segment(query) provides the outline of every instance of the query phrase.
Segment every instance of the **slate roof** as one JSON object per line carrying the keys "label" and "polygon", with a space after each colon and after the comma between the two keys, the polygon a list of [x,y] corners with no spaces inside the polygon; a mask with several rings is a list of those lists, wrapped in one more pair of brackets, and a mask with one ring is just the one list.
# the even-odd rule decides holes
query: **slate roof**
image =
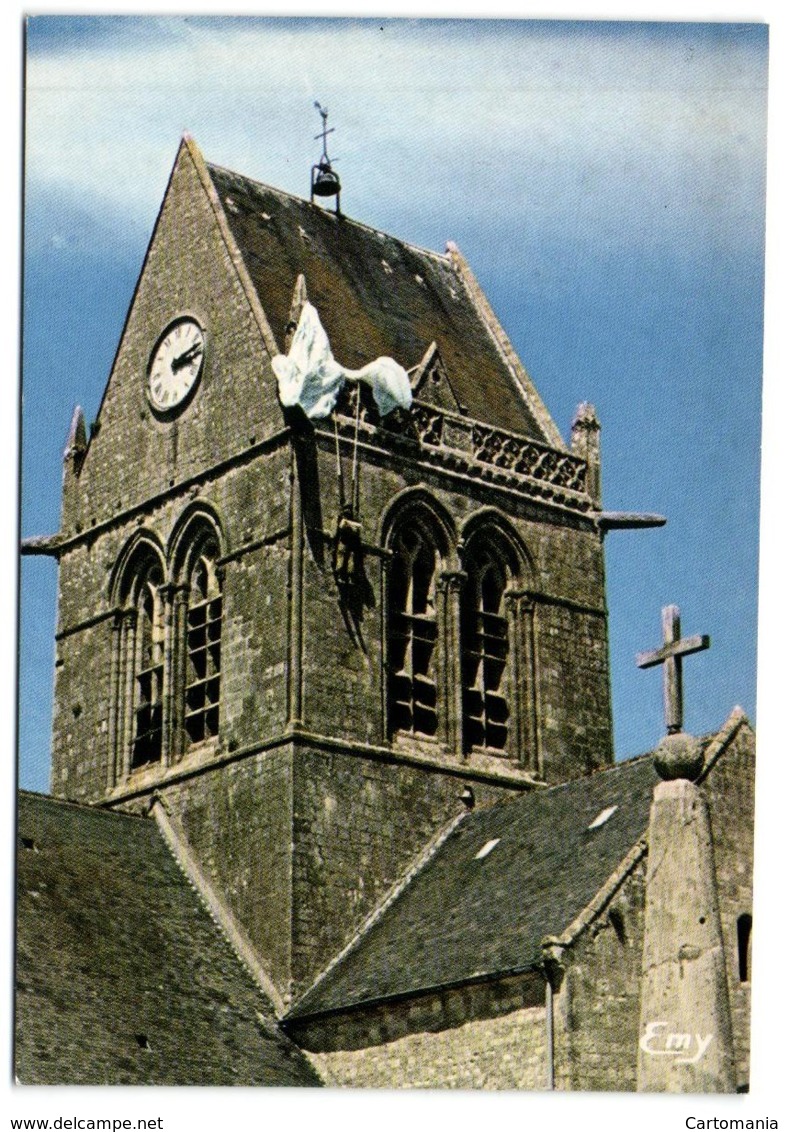
{"label": "slate roof", "polygon": [[17,974],[15,1071],[22,1084],[71,1084],[316,1085],[321,1083],[304,1056],[278,1028],[270,1005],[210,917],[174,861],[153,820],[97,810],[23,792],[18,810]]}
{"label": "slate roof", "polygon": [[[560,934],[591,901],[647,829],[651,802],[657,777],[650,754],[562,785],[469,813],[352,948],[304,995],[287,1016],[291,1021],[472,980],[482,976],[527,970],[540,961],[543,937]],[[588,828],[609,806],[617,809],[596,829]],[[487,855],[476,856],[488,845]]]}
{"label": "slate roof", "polygon": [[454,389],[472,418],[540,440],[547,440],[449,257],[429,252],[305,201],[211,164],[206,167],[218,194],[231,229],[278,343],[283,345],[297,275],[304,274],[309,299],[317,309],[337,360],[348,367],[358,368],[379,356],[392,356],[407,369],[419,364],[432,341],[436,340]]}

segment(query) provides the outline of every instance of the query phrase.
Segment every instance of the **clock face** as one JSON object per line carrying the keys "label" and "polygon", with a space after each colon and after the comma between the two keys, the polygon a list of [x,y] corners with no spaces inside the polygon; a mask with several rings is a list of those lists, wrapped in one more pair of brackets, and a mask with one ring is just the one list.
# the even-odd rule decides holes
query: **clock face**
{"label": "clock face", "polygon": [[194,318],[182,317],[171,323],[162,334],[155,348],[149,365],[148,378],[148,397],[153,408],[161,412],[168,412],[182,404],[196,385],[203,368],[206,340],[204,331]]}

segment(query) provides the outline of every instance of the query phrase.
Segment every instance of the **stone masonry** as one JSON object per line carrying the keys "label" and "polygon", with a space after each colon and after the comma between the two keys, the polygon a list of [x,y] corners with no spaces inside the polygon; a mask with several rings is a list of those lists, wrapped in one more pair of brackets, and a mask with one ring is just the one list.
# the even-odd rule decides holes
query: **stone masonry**
{"label": "stone masonry", "polygon": [[[646,828],[656,771],[643,759],[613,766],[603,535],[610,528],[656,518],[602,512],[599,421],[590,403],[580,405],[566,445],[457,247],[432,253],[205,162],[190,138],[179,149],[95,424],[89,429],[76,409],[64,463],[60,532],[35,544],[60,561],[51,790],[56,798],[157,819],[192,884],[242,943],[283,1029],[306,1050],[328,1083],[363,1086],[635,1090],[650,906],[646,881],[661,870]],[[728,1089],[748,1082],[754,732],[737,709],[718,735],[704,741],[704,769],[688,791],[709,811],[701,885],[716,909],[715,976],[731,1018]],[[314,421],[280,405],[271,358],[287,351],[304,301],[316,306],[337,358],[351,368],[388,354],[409,371],[414,405],[381,418],[367,390],[349,383],[330,416]],[[148,380],[176,326],[189,323],[200,345],[173,349],[167,382],[189,369],[194,385],[169,408],[152,398]],[[660,897],[671,919],[671,885]]]}
{"label": "stone masonry", "polygon": [[[221,886],[286,998],[309,983],[436,830],[458,813],[464,784],[490,799],[583,774],[612,760],[603,547],[582,459],[557,446],[552,424],[531,440],[477,424],[448,396],[437,354],[410,424],[384,428],[366,404],[358,427],[350,404],[338,406],[336,437],[331,420],[310,429],[282,415],[269,357],[285,345],[288,325],[269,319],[267,294],[259,294],[230,223],[238,219],[193,143],[185,141],[177,159],[90,442],[70,454],[64,468],[52,787],[58,796],[142,810],[157,790],[177,814],[207,875]],[[178,698],[179,557],[196,529],[215,531],[222,585],[221,692],[217,733],[197,745],[166,729],[162,758],[130,770],[124,739],[133,723],[131,670],[113,659],[135,625],[123,608],[124,573],[142,552],[163,565],[165,715]],[[506,751],[463,745],[457,621],[465,544],[488,528],[507,541],[518,563],[509,606],[512,663],[517,665]],[[438,732],[423,736],[393,731],[386,692],[388,575],[393,531],[415,510],[433,517],[440,532]],[[200,387],[182,411],[164,419],[152,412],[145,395],[148,360],[163,326],[186,313],[207,329]],[[347,485],[356,455],[364,574],[351,608],[343,606],[333,572],[332,542],[339,504],[336,450]],[[504,367],[503,334],[474,292],[470,275],[455,255],[439,270],[477,306],[486,351]],[[306,265],[306,295],[317,277]],[[280,286],[290,292],[297,281],[289,273]],[[355,240],[378,239],[359,228]]]}

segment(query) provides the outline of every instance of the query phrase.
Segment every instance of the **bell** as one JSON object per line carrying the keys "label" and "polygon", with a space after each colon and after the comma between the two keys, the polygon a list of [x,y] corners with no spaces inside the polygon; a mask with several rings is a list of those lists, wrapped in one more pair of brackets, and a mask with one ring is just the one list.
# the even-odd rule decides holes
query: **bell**
{"label": "bell", "polygon": [[327,163],[322,163],[314,168],[312,191],[314,195],[322,197],[330,197],[338,195],[341,187],[338,175],[331,168]]}

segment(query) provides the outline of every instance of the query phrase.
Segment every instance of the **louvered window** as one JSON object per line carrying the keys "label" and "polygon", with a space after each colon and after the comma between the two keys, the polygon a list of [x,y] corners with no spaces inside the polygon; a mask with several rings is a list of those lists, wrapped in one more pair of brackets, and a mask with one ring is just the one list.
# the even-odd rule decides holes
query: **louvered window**
{"label": "louvered window", "polygon": [[187,659],[184,724],[190,743],[195,744],[218,734],[221,669],[222,594],[215,564],[215,547],[209,545],[196,561],[192,570],[187,618]]}
{"label": "louvered window", "polygon": [[390,575],[389,604],[389,706],[391,731],[434,736],[437,731],[437,702],[435,668],[435,656],[437,633],[435,603],[436,547],[421,528],[411,527],[400,531],[394,543],[394,555]]}
{"label": "louvered window", "polygon": [[164,641],[162,601],[160,594],[162,579],[160,569],[156,566],[150,568],[140,587],[137,603],[137,620],[135,646],[135,687],[134,732],[131,757],[132,770],[160,759],[162,754]]}
{"label": "louvered window", "polygon": [[509,637],[504,605],[504,592],[508,576],[491,551],[480,547],[467,561],[467,581],[464,587],[462,605],[462,658],[464,746],[468,749],[476,747],[502,751],[507,749],[509,724],[508,681]]}

